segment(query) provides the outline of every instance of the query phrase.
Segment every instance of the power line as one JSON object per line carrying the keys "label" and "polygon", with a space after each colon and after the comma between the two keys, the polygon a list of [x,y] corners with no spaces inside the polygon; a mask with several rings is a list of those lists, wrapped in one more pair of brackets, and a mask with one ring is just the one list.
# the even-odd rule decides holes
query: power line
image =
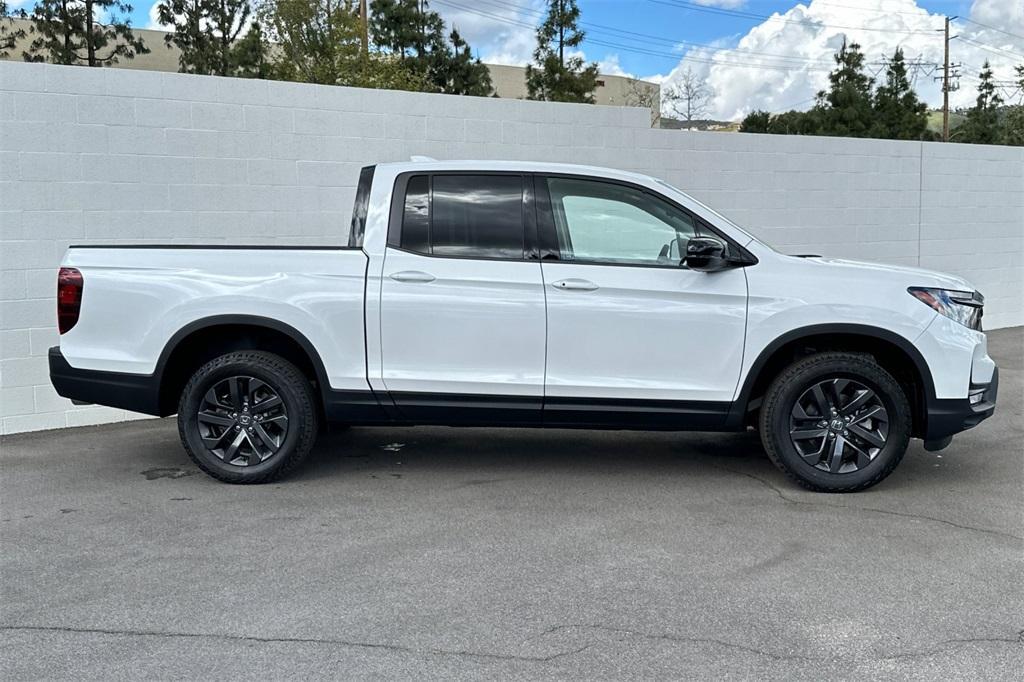
{"label": "power line", "polygon": [[1008,56],[1021,59],[1024,59],[1024,55],[1007,50],[1006,49],[988,45],[960,35],[958,38],[962,41],[980,48],[998,56],[1006,57]]}
{"label": "power line", "polygon": [[1017,34],[986,24],[965,18],[962,18],[961,20],[986,29],[996,31],[1003,34],[1024,40],[1024,35]]}
{"label": "power line", "polygon": [[[825,61],[803,59],[805,65],[793,64],[756,63],[725,60],[712,57],[699,57],[694,55],[660,51],[652,49],[603,40],[588,38],[586,42],[590,44],[613,48],[623,51],[657,57],[676,62],[687,61],[712,65],[732,66],[758,69],[784,71],[803,71],[808,70],[828,71],[832,68],[827,66]],[[474,14],[497,20],[508,24],[531,28],[536,28],[531,24],[447,0],[435,0],[436,4],[452,7]],[[753,53],[749,57],[757,57]]]}
{"label": "power line", "polygon": [[747,19],[754,19],[762,21],[771,21],[789,24],[831,28],[855,31],[868,31],[912,35],[931,35],[931,31],[911,29],[896,29],[869,27],[859,27],[835,25],[819,21],[810,20],[788,19],[782,16],[774,15],[766,15],[743,11],[699,5],[681,0],[646,0],[650,2],[656,4],[702,12]]}
{"label": "power line", "polygon": [[[820,59],[751,50],[743,48],[727,48],[714,45],[626,30],[586,21],[580,20],[579,24],[587,29],[589,33],[609,34],[622,39],[632,39],[630,35],[644,40],[651,40],[674,46],[685,46],[691,48],[703,48],[734,53],[740,56],[770,57],[779,60],[795,61],[800,63],[817,62],[824,64],[832,64],[832,59]],[[531,8],[493,0],[476,0],[478,2],[498,8],[506,8],[541,18],[546,15],[544,11]],[[458,8],[470,11],[474,11],[464,5]],[[455,4],[437,0],[442,4]]]}

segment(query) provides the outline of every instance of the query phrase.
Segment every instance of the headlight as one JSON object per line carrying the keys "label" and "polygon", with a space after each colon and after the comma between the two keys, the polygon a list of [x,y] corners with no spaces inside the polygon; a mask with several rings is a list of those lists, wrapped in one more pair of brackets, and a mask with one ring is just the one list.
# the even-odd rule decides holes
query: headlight
{"label": "headlight", "polygon": [[910,287],[907,292],[939,313],[972,329],[980,331],[982,327],[981,323],[984,303],[984,297],[977,292],[950,290],[934,288]]}

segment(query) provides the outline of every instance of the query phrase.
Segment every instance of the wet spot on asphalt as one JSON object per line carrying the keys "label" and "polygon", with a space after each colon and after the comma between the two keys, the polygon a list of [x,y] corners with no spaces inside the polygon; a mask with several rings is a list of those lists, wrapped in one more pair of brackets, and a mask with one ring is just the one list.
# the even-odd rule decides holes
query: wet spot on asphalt
{"label": "wet spot on asphalt", "polygon": [[175,467],[157,467],[140,472],[140,474],[145,476],[147,480],[153,480],[161,478],[167,478],[176,479],[197,474],[199,470],[186,470]]}

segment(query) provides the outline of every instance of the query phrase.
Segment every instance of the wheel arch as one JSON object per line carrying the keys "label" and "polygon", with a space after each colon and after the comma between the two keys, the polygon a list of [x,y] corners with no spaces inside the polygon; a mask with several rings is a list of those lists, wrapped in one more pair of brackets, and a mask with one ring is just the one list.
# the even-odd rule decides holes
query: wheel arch
{"label": "wheel arch", "polygon": [[312,381],[316,382],[322,409],[325,393],[329,388],[325,367],[319,354],[306,336],[292,326],[271,318],[241,314],[211,316],[193,321],[178,330],[166,343],[153,373],[157,380],[158,404],[161,417],[176,412],[178,398],[193,371],[207,361],[225,353],[237,350],[265,350],[280,355],[294,364]]}
{"label": "wheel arch", "polygon": [[913,435],[920,436],[924,433],[927,419],[927,406],[935,397],[934,383],[927,363],[918,349],[906,338],[889,330],[868,325],[835,323],[808,326],[789,331],[767,344],[752,364],[743,381],[729,418],[731,423],[739,429],[746,424],[751,414],[759,408],[761,398],[774,377],[786,366],[796,359],[814,352],[838,350],[869,353],[906,389],[913,413]]}

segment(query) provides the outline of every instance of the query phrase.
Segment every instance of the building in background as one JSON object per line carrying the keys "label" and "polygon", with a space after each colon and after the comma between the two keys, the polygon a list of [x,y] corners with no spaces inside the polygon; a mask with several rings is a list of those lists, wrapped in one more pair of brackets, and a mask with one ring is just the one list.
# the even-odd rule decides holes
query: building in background
{"label": "building in background", "polygon": [[[645,107],[652,109],[652,123],[657,124],[660,105],[660,86],[656,83],[615,75],[599,75],[594,96],[597,105]],[[178,71],[179,49],[171,44],[169,48],[165,41],[166,31],[132,28],[133,33],[137,38],[141,38],[150,50],[148,54],[137,55],[134,59],[120,61],[113,68],[174,72]],[[527,95],[525,67],[487,64],[496,93],[500,98],[525,99]],[[19,61],[31,38],[25,38],[11,50],[7,59]],[[28,32],[31,21],[15,19],[15,28],[23,28]]]}

